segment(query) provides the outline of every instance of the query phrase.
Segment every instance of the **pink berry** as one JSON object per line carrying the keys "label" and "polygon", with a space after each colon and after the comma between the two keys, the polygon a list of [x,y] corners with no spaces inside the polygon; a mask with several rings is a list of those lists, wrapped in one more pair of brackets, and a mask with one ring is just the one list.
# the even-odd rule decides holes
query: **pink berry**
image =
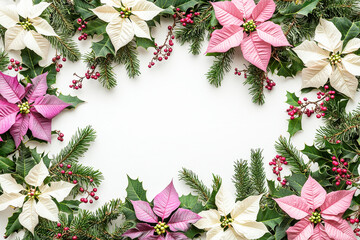
{"label": "pink berry", "polygon": [[57,227],[61,227],[61,223],[57,223]]}
{"label": "pink berry", "polygon": [[72,171],[69,171],[68,174],[71,175],[73,174]]}
{"label": "pink berry", "polygon": [[79,189],[80,192],[84,192],[84,190],[81,186]]}
{"label": "pink berry", "polygon": [[73,184],[77,184],[79,182],[77,180],[73,180]]}
{"label": "pink berry", "polygon": [[93,188],[93,192],[97,192],[97,188]]}
{"label": "pink berry", "polygon": [[61,174],[65,174],[65,171],[63,170],[62,169]]}

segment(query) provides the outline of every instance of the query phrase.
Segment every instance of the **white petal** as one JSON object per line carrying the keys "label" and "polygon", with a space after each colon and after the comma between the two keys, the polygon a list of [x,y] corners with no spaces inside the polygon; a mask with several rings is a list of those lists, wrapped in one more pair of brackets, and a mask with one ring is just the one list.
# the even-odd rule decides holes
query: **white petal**
{"label": "white petal", "polygon": [[356,76],[359,76],[360,74],[360,56],[353,54],[348,54],[342,59],[342,63],[345,69],[352,74]]}
{"label": "white petal", "polygon": [[268,232],[267,228],[266,227],[263,223],[254,221],[240,222],[239,222],[235,220],[232,225],[236,232],[239,234],[244,236],[248,239],[257,239],[261,237],[266,233]]}
{"label": "white petal", "polygon": [[325,50],[321,48],[313,41],[311,41],[305,40],[303,43],[293,49],[300,58],[306,64],[311,61],[321,60],[324,59],[329,58],[329,56],[330,52]]}
{"label": "white petal", "polygon": [[208,229],[212,228],[216,226],[220,226],[221,224],[220,220],[221,216],[220,216],[219,212],[213,209],[211,209],[209,210],[200,212],[199,214],[202,218],[194,224],[197,228],[202,229]]}
{"label": "white petal", "polygon": [[[124,6],[127,7],[133,7],[140,1],[138,0],[123,0],[121,1]],[[139,0],[141,1],[143,0]]]}
{"label": "white petal", "polygon": [[20,50],[25,48],[24,38],[26,33],[26,31],[21,26],[17,25],[7,29],[7,31],[5,33],[5,49],[8,50]]}
{"label": "white petal", "polygon": [[206,233],[206,240],[226,240],[222,237],[224,237],[224,233],[223,229],[219,224],[219,226],[212,228]]}
{"label": "white petal", "polygon": [[245,220],[249,221],[250,220],[255,221],[257,217],[260,206],[259,205],[260,200],[262,196],[263,195],[259,195],[257,196],[250,196],[245,199],[242,201],[238,201],[235,206],[231,213],[231,217],[239,221]]}
{"label": "white petal", "polygon": [[242,235],[237,234],[235,230],[232,228],[227,229],[224,233],[224,235],[223,240],[247,240],[247,238],[246,238]]}
{"label": "white petal", "polygon": [[132,9],[132,13],[136,15],[142,19],[146,21],[152,19],[162,11],[164,10],[158,7],[153,3],[146,0],[141,0],[136,3],[136,4]]}
{"label": "white petal", "polygon": [[31,12],[33,8],[33,1],[25,0],[20,0],[20,1],[17,5],[17,10],[18,14],[24,18],[29,18],[31,16]]}
{"label": "white petal", "polygon": [[341,34],[340,32],[332,22],[322,19],[320,19],[320,22],[315,31],[315,36],[314,40],[318,42],[320,46],[324,48],[329,51],[334,52],[338,49],[339,51],[342,44],[341,39]]}
{"label": "white petal", "polygon": [[142,38],[146,38],[151,39],[149,28],[146,22],[141,19],[135,15],[130,16],[130,18],[132,22],[133,26],[135,35],[138,37]]}
{"label": "white petal", "polygon": [[30,11],[30,16],[28,17],[32,19],[30,20],[33,20],[33,18],[39,17],[44,10],[51,4],[49,3],[43,2],[39,2],[41,3],[34,5]]}
{"label": "white petal", "polygon": [[127,44],[133,39],[134,35],[134,31],[133,26],[129,19],[125,18],[126,19],[116,18],[111,23],[110,22],[106,28],[106,31],[109,36],[111,41],[114,46],[116,51]]}
{"label": "white petal", "polygon": [[48,36],[57,36],[57,35],[49,23],[45,20],[39,17],[36,17],[31,20],[37,32],[43,35]]}
{"label": "white petal", "polygon": [[120,0],[101,0],[101,2],[107,5],[119,8],[122,7]]}
{"label": "white petal", "polygon": [[32,30],[28,31],[27,31],[25,35],[24,42],[26,46],[27,47],[32,50],[44,59],[47,57],[48,52],[50,45],[47,39],[46,40],[43,36],[36,32]]}
{"label": "white petal", "polygon": [[9,28],[14,26],[19,22],[19,18],[16,10],[16,6],[14,5],[8,5],[10,6],[5,6],[0,8],[0,25],[1,25],[6,28]]}
{"label": "white petal", "polygon": [[38,223],[38,215],[35,208],[36,203],[34,199],[29,199],[28,201],[24,203],[21,214],[19,216],[19,220],[20,224],[30,231],[33,235],[34,233],[34,229]]}
{"label": "white petal", "polygon": [[100,18],[100,19],[106,22],[111,22],[113,18],[118,18],[120,14],[118,11],[111,6],[107,5],[103,5],[91,10]]}
{"label": "white petal", "polygon": [[360,39],[358,38],[354,38],[350,40],[346,45],[343,51],[341,52],[344,53],[349,53],[354,52],[360,48]]}
{"label": "white petal", "polygon": [[330,78],[330,82],[331,86],[335,88],[338,91],[352,98],[354,97],[358,85],[358,81],[356,77],[344,69],[343,69],[341,65],[338,65],[332,74]]}
{"label": "white petal", "polygon": [[226,216],[232,211],[235,206],[235,200],[233,196],[230,191],[223,186],[223,184],[222,184],[215,198],[215,202],[218,209],[218,210],[222,216]]}
{"label": "white petal", "polygon": [[0,175],[0,184],[4,192],[9,193],[17,193],[24,189],[22,185],[18,184],[15,179],[10,175],[12,174],[4,174]]}
{"label": "white petal", "polygon": [[68,182],[62,181],[58,181],[60,182],[51,182],[49,187],[48,185],[42,186],[40,187],[41,195],[49,195],[53,197],[59,202],[63,201],[65,197],[67,197],[74,186],[76,186],[77,185]]}
{"label": "white petal", "polygon": [[39,197],[39,201],[36,203],[35,207],[36,211],[39,216],[47,219],[53,221],[58,221],[58,217],[59,211],[57,206],[50,196],[43,196],[42,193]]}
{"label": "white petal", "polygon": [[18,193],[3,193],[0,197],[0,211],[6,210],[5,209],[9,206],[20,207],[23,205],[25,197],[25,195]]}
{"label": "white petal", "polygon": [[44,161],[40,161],[40,163],[34,166],[29,172],[25,178],[25,182],[30,185],[33,186],[37,187],[41,185],[46,177],[49,176],[49,173],[47,168],[43,162]]}
{"label": "white petal", "polygon": [[302,88],[313,87],[317,88],[324,85],[327,81],[331,74],[332,70],[332,68],[329,61],[327,60],[319,60],[315,62],[310,62],[308,63],[308,67],[306,68],[302,71]]}

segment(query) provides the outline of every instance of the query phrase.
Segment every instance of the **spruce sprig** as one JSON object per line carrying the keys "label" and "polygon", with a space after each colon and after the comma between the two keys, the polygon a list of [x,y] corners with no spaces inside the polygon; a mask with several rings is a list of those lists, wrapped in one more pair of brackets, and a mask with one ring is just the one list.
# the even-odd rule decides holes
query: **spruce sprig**
{"label": "spruce sprig", "polygon": [[234,168],[233,183],[235,184],[237,201],[242,200],[253,194],[253,187],[251,181],[250,174],[247,162],[246,160],[237,160],[234,164]]}
{"label": "spruce sprig", "polygon": [[75,31],[74,25],[73,25],[72,21],[72,17],[74,13],[70,10],[72,9],[70,4],[66,1],[62,0],[52,0],[50,5],[47,9],[50,14],[50,22],[51,26],[59,32],[63,33],[69,36],[71,36]]}
{"label": "spruce sprig", "polygon": [[117,55],[116,54],[114,61],[120,64],[124,64],[127,71],[128,77],[133,78],[139,75],[140,75],[140,63],[134,42],[131,42],[118,50]]}
{"label": "spruce sprig", "polygon": [[6,52],[1,50],[0,53],[0,71],[2,71],[2,72],[6,70],[9,63],[9,59],[7,54]]}
{"label": "spruce sprig", "polygon": [[73,61],[77,61],[80,59],[81,55],[76,45],[73,40],[63,33],[57,35],[60,35],[58,36],[44,36],[50,43],[53,47],[54,48],[58,50],[62,55],[66,57],[70,60]]}
{"label": "spruce sprig", "polygon": [[253,103],[255,103],[259,105],[263,105],[265,103],[264,86],[264,82],[266,79],[266,73],[252,64],[250,64],[247,68],[246,72],[247,76],[246,80],[244,81],[244,85],[250,85],[249,90],[249,94],[252,95],[252,99]]}
{"label": "spruce sprig", "polygon": [[[181,168],[183,169],[179,172],[179,180],[181,180],[198,194],[201,201],[206,202],[210,199],[210,191],[208,187],[200,180],[199,179],[198,175],[196,174],[192,171],[185,168]],[[215,187],[219,183],[218,179],[214,176],[214,180],[213,184]]]}
{"label": "spruce sprig", "polygon": [[265,183],[266,177],[263,160],[264,158],[262,154],[263,151],[260,149],[251,149],[251,155],[250,160],[251,158],[250,167],[251,177],[251,181],[257,194],[261,194],[266,192]]}
{"label": "spruce sprig", "polygon": [[235,52],[233,48],[224,53],[219,53],[216,57],[215,55],[215,60],[209,71],[207,72],[206,76],[209,82],[217,87],[221,86],[221,81],[223,80],[225,73],[229,72],[231,68],[231,64],[233,60],[234,52]]}

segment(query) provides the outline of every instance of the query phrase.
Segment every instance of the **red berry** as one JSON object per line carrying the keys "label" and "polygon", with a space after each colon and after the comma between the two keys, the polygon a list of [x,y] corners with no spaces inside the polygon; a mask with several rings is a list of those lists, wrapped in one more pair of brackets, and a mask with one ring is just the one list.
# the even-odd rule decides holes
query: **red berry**
{"label": "red berry", "polygon": [[68,174],[71,175],[73,174],[72,171],[69,171]]}
{"label": "red berry", "polygon": [[62,234],[60,233],[58,233],[57,236],[59,238],[61,238]]}
{"label": "red berry", "polygon": [[64,137],[64,134],[62,133],[59,134],[60,137]]}
{"label": "red berry", "polygon": [[59,72],[60,72],[60,68],[56,68],[56,71]]}
{"label": "red berry", "polygon": [[12,57],[10,60],[10,62],[14,62],[15,61]]}
{"label": "red berry", "polygon": [[59,166],[61,168],[64,166],[63,163],[60,163]]}
{"label": "red berry", "polygon": [[68,231],[69,229],[69,227],[64,227],[64,231]]}
{"label": "red berry", "polygon": [[95,196],[94,199],[97,200],[99,199],[99,196]]}
{"label": "red berry", "polygon": [[97,188],[93,188],[93,192],[97,192]]}
{"label": "red berry", "polygon": [[62,60],[64,62],[66,62],[67,58],[66,60],[66,57],[63,57]]}
{"label": "red berry", "polygon": [[57,227],[61,227],[61,223],[57,223]]}
{"label": "red berry", "polygon": [[70,163],[69,165],[68,163],[67,168],[70,169],[71,167]]}
{"label": "red berry", "polygon": [[11,70],[12,68],[12,66],[10,64],[8,67],[8,70]]}
{"label": "red berry", "polygon": [[84,190],[81,186],[79,190],[80,192],[84,192]]}
{"label": "red berry", "polygon": [[94,194],[96,193],[92,192],[89,194],[93,197],[96,195]]}
{"label": "red berry", "polygon": [[65,171],[63,170],[62,169],[61,174],[65,174]]}
{"label": "red berry", "polygon": [[78,239],[77,236],[73,236],[72,238],[73,240],[77,240]]}
{"label": "red berry", "polygon": [[77,184],[79,182],[77,180],[73,180],[73,184]]}
{"label": "red berry", "polygon": [[88,180],[91,182],[93,182],[93,179]]}

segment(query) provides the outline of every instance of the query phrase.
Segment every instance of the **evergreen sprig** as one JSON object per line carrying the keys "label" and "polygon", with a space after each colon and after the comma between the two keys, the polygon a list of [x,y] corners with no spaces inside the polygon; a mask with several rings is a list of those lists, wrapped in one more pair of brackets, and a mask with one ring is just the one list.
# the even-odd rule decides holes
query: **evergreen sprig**
{"label": "evergreen sprig", "polygon": [[72,22],[74,17],[73,17],[75,13],[71,10],[74,8],[70,5],[68,1],[64,0],[52,0],[50,5],[47,9],[50,15],[50,22],[51,26],[59,32],[63,33],[69,36],[70,36],[75,32],[75,28]]}
{"label": "evergreen sprig", "polygon": [[9,63],[9,59],[7,53],[5,51],[1,50],[0,51],[0,71],[2,71],[2,72],[6,70]]}
{"label": "evergreen sprig", "polygon": [[261,194],[266,192],[265,181],[266,177],[263,160],[264,158],[262,154],[262,150],[260,149],[251,149],[251,155],[250,159],[251,159],[250,165],[251,179],[252,184],[253,182],[253,187],[257,194]]}
{"label": "evergreen sprig", "polygon": [[134,78],[136,76],[140,75],[140,62],[138,58],[138,54],[136,50],[136,46],[135,46],[134,42],[131,42],[120,49],[119,49],[116,56],[114,60],[118,63],[120,64],[124,64],[127,71],[127,73],[130,78]]}
{"label": "evergreen sprig", "polygon": [[110,89],[116,86],[117,84],[116,78],[115,77],[115,73],[113,72],[112,59],[113,59],[112,56],[109,55],[108,57],[104,58],[102,57],[97,59],[100,75],[100,76],[98,79],[98,80],[105,88]]}
{"label": "evergreen sprig", "polygon": [[234,49],[231,49],[224,53],[220,53],[215,56],[215,60],[209,71],[207,72],[206,76],[209,82],[217,87],[221,86],[221,81],[223,80],[225,73],[229,72],[231,69],[231,64],[233,60],[234,53]]}
{"label": "evergreen sprig", "polygon": [[77,61],[80,59],[81,55],[76,45],[73,40],[63,33],[57,35],[60,35],[58,36],[45,36],[46,38],[54,48],[58,50],[61,54],[69,59],[69,60],[73,61]]}
{"label": "evergreen sprig", "polygon": [[251,182],[249,168],[246,160],[237,160],[234,165],[234,170],[233,183],[235,184],[237,201],[238,200],[242,200],[253,194],[253,187]]}
{"label": "evergreen sprig", "polygon": [[244,85],[250,85],[249,90],[249,94],[252,95],[252,99],[253,103],[255,103],[259,105],[263,105],[265,102],[264,87],[264,83],[266,79],[266,73],[252,64],[250,64],[247,69],[246,71],[247,77],[244,83]]}
{"label": "evergreen sprig", "polygon": [[[183,169],[179,172],[179,180],[181,180],[198,194],[201,201],[206,202],[210,199],[210,191],[208,187],[200,180],[199,179],[198,175],[196,174],[192,171],[185,168],[181,168]],[[219,182],[217,178],[215,181],[215,175],[214,178],[214,186],[218,185]]]}

